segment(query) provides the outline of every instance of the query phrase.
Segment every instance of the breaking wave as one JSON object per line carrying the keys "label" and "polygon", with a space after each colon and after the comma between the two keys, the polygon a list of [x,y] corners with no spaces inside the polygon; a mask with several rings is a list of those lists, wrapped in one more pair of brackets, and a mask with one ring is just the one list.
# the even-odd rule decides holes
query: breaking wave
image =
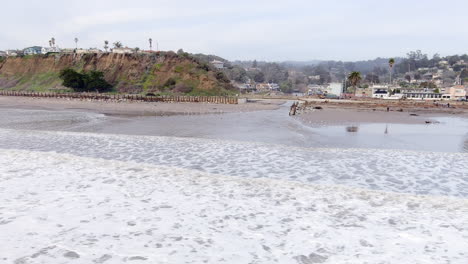
{"label": "breaking wave", "polygon": [[335,184],[376,190],[415,194],[443,195],[461,197],[468,197],[468,153],[458,153],[420,152],[397,150],[353,149],[323,149],[290,147],[279,145],[216,140],[143,136],[105,135],[88,133],[54,132],[0,129],[0,147],[6,149],[18,149],[48,152],[66,153],[78,156],[123,161],[131,161],[155,165],[159,165],[196,170],[209,173],[250,178],[272,178],[311,184]]}

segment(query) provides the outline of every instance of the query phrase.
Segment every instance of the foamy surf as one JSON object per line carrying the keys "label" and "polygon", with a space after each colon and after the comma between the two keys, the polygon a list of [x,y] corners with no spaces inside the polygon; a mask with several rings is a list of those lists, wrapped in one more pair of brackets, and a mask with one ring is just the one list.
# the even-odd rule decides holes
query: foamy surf
{"label": "foamy surf", "polygon": [[201,139],[143,136],[101,135],[89,133],[52,132],[0,129],[0,146],[5,149],[21,149],[72,154],[76,156],[135,162],[198,170],[203,172],[252,178],[272,178],[311,184],[336,184],[369,189],[414,194],[424,194],[468,197],[468,153],[460,153],[419,152],[398,150],[353,149],[329,149],[303,148],[257,143]]}
{"label": "foamy surf", "polygon": [[137,263],[401,263],[466,263],[468,242],[468,200],[439,196],[418,196],[335,186],[310,185],[275,179],[254,179],[210,174],[199,171],[140,163],[79,157],[65,154],[10,150],[0,150],[0,231],[2,238],[0,249],[2,260],[9,263],[119,263],[130,261]]}

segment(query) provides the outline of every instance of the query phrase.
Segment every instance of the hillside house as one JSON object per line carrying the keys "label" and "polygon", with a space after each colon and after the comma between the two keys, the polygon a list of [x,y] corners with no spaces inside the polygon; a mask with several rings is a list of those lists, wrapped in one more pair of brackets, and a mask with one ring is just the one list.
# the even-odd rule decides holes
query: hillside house
{"label": "hillside house", "polygon": [[214,61],[211,61],[211,63],[215,68],[220,69],[224,69],[224,62],[216,60],[212,60]]}

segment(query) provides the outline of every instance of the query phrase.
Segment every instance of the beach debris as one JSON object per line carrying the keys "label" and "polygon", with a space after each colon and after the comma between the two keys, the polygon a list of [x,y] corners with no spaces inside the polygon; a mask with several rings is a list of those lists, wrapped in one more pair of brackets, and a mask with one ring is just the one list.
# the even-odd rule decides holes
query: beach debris
{"label": "beach debris", "polygon": [[314,109],[321,110],[324,108],[320,106],[316,106],[314,107],[312,108]]}
{"label": "beach debris", "polygon": [[417,114],[411,113],[410,116],[420,116]]}
{"label": "beach debris", "polygon": [[290,109],[289,116],[296,115],[297,108],[299,104],[298,102],[294,102],[291,106]]}
{"label": "beach debris", "polygon": [[431,121],[425,121],[426,124],[431,124],[433,122]]}
{"label": "beach debris", "polygon": [[358,132],[359,128],[360,127],[354,126],[348,126],[350,127],[346,127],[346,131],[352,133]]}

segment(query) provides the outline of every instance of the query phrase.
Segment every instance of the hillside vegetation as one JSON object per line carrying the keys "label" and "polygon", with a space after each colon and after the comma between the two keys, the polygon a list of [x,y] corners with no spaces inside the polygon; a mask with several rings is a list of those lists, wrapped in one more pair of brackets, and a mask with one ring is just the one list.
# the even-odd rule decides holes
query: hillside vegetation
{"label": "hillside vegetation", "polygon": [[210,65],[188,55],[178,55],[172,52],[161,52],[156,54],[115,54],[111,53],[95,54],[61,54],[39,55],[19,57],[10,57],[0,62],[0,89],[49,92],[47,91],[64,91],[70,89],[63,86],[60,76],[60,72],[65,69],[72,69],[82,73],[92,71],[103,72],[105,80],[113,86],[112,92],[129,93],[180,94],[203,95],[218,95],[234,93],[228,78],[221,72],[215,70]]}

